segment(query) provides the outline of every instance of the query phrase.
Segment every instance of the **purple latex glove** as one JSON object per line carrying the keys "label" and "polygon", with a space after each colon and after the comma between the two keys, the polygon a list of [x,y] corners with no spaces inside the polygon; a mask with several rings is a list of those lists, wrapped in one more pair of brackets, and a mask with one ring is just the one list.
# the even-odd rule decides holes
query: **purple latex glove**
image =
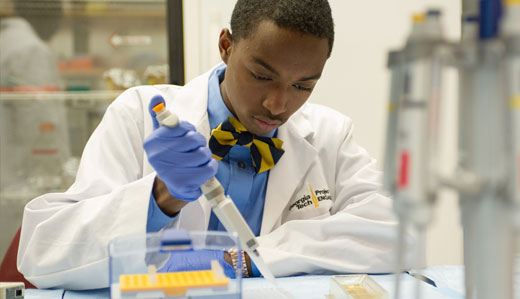
{"label": "purple latex glove", "polygon": [[168,260],[165,265],[158,269],[158,272],[170,272],[189,271],[206,270],[211,269],[211,260],[217,260],[223,268],[226,276],[232,278],[236,278],[236,273],[232,265],[225,261],[224,256],[224,251],[218,250],[197,250],[193,251],[189,250],[190,251],[172,251]]}
{"label": "purple latex glove", "polygon": [[154,124],[154,130],[145,140],[143,146],[147,154],[150,163],[156,171],[158,176],[165,184],[168,190],[172,196],[178,199],[186,201],[193,201],[198,199],[202,194],[200,186],[216,174],[218,165],[216,160],[213,159],[210,149],[206,145],[206,140],[202,134],[198,133],[193,125],[184,121],[180,121],[178,125],[172,128],[168,127],[160,126],[155,117],[156,113],[151,109],[161,102],[164,103],[164,99],[159,95],[153,97],[149,105],[149,111],[152,117]]}

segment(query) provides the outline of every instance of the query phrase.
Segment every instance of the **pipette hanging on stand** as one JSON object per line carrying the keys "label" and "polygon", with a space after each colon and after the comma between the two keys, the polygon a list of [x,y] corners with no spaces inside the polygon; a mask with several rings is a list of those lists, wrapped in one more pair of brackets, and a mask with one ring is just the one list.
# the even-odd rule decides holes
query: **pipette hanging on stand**
{"label": "pipette hanging on stand", "polygon": [[[504,13],[500,24],[502,9],[500,0],[464,0],[462,15],[462,38],[461,43],[450,45],[437,35],[428,30],[416,23],[405,48],[391,55],[398,65],[389,65],[392,71],[392,101],[397,102],[398,111],[390,112],[387,139],[386,159],[392,159],[396,162],[385,161],[385,190],[393,195],[396,212],[400,221],[399,244],[403,243],[405,227],[408,223],[422,231],[431,219],[431,206],[440,188],[446,187],[458,190],[464,236],[464,254],[466,297],[472,299],[513,298],[513,268],[515,236],[520,230],[520,0],[505,0]],[[459,72],[458,158],[456,171],[446,178],[440,179],[437,167],[440,161],[437,152],[442,70],[448,66],[456,66]],[[406,247],[400,246],[400,251],[396,261],[401,262]],[[399,297],[399,286],[396,284],[396,297]],[[396,272],[404,270],[398,266]],[[421,298],[418,292],[414,298]]]}
{"label": "pipette hanging on stand", "polygon": [[[392,71],[391,96],[389,107],[385,166],[384,189],[394,196],[394,208],[399,219],[398,242],[396,249],[396,280],[395,297],[399,298],[399,274],[404,270],[402,266],[404,253],[407,249],[404,245],[406,228],[409,224],[418,231],[420,240],[424,230],[431,218],[431,206],[435,198],[435,189],[438,184],[437,177],[430,174],[436,171],[437,157],[438,114],[440,97],[442,60],[436,50],[443,42],[439,10],[430,10],[425,14],[418,14],[413,16],[413,27],[404,50],[391,52],[388,64]],[[421,240],[418,241],[417,260],[422,260]],[[418,287],[416,295],[420,296]]]}

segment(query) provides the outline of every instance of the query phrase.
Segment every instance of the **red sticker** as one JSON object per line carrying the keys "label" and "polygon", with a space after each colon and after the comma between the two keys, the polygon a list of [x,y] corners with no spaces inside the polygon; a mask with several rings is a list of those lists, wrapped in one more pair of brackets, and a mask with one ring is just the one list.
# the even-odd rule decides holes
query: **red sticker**
{"label": "red sticker", "polygon": [[409,169],[409,161],[410,159],[409,154],[406,150],[401,153],[400,161],[399,178],[398,183],[398,187],[402,189],[406,187],[408,183]]}

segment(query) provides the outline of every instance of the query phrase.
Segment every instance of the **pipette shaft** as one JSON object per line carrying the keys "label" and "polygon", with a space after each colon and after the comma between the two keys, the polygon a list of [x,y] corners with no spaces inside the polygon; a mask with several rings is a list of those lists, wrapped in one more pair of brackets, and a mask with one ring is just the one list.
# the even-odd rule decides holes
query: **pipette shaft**
{"label": "pipette shaft", "polygon": [[[258,243],[255,236],[234,203],[229,196],[226,196],[223,188],[217,179],[214,176],[201,186],[201,189],[207,199],[210,203],[213,211],[217,217],[228,231],[237,232],[242,247],[248,254],[250,258],[255,264],[262,275],[267,279],[274,282],[274,277],[263,261],[257,249]],[[162,126],[173,127],[177,126],[179,121],[177,116],[173,113],[165,108],[162,103],[153,108],[156,113],[156,119]]]}

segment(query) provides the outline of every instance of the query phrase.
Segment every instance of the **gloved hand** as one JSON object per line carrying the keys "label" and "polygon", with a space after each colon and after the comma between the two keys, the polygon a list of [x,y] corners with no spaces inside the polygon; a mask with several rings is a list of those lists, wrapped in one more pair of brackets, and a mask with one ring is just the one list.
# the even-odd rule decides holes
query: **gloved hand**
{"label": "gloved hand", "polygon": [[158,269],[158,272],[170,272],[189,271],[206,270],[211,269],[211,260],[217,260],[223,268],[226,276],[232,278],[236,278],[236,273],[232,265],[225,261],[224,256],[224,251],[216,250],[191,250],[187,251],[172,251],[168,260],[165,265]]}
{"label": "gloved hand", "polygon": [[154,130],[145,140],[143,145],[148,157],[150,163],[156,171],[158,176],[165,184],[169,192],[174,197],[186,201],[193,201],[198,199],[202,194],[200,186],[216,174],[218,165],[216,160],[212,158],[211,150],[206,146],[206,141],[203,135],[198,133],[193,125],[181,120],[177,126],[172,128],[159,125],[155,117],[156,113],[151,109],[161,102],[164,103],[164,99],[159,95],[153,97],[149,105],[149,111],[152,117],[154,124]]}

